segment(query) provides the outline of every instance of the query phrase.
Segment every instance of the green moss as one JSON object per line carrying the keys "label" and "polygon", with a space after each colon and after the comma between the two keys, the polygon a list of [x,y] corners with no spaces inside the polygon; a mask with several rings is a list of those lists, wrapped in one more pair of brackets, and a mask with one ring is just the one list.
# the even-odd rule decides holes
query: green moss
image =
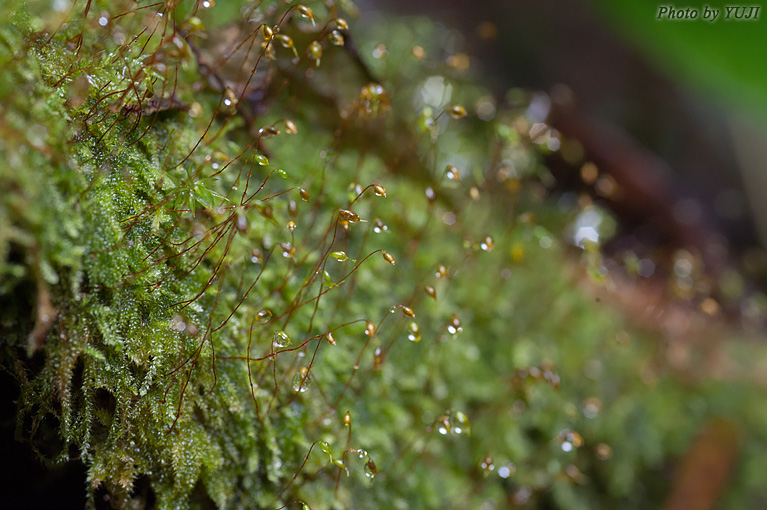
{"label": "green moss", "polygon": [[[466,75],[440,64],[439,50],[449,36],[426,21],[378,23],[352,39],[364,62],[382,40],[389,51],[366,68],[356,61],[357,53],[328,43],[338,8],[312,5],[317,26],[296,16],[281,21],[301,54],[297,64],[290,49],[276,45],[274,62],[262,56],[258,23],[278,24],[289,8],[282,2],[261,2],[246,25],[227,25],[239,15],[230,6],[197,11],[204,24],[223,28],[174,40],[168,19],[187,29],[194,4],[188,1],[160,19],[152,9],[129,11],[132,3],[92,2],[88,16],[77,9],[66,19],[16,4],[2,9],[9,22],[0,33],[0,95],[3,120],[1,183],[0,232],[3,365],[20,380],[19,432],[31,439],[53,418],[63,445],[49,460],[63,463],[74,451],[87,468],[91,494],[103,484],[118,508],[145,505],[137,480],[147,479],[158,507],[280,508],[305,502],[315,508],[470,508],[486,502],[499,507],[526,494],[541,506],[582,507],[659,503],[659,494],[642,495],[644,482],[669,455],[679,455],[696,431],[696,422],[718,410],[684,407],[692,392],[664,376],[656,383],[637,376],[656,356],[653,342],[615,342],[628,326],[618,313],[575,289],[562,231],[578,211],[552,205],[540,192],[547,173],[539,161],[546,150],[513,127],[524,117],[525,104],[500,106],[494,120],[454,119],[442,111],[457,103],[470,107],[489,96]],[[237,74],[242,54],[216,69],[239,40],[247,46],[256,41]],[[324,47],[319,67],[302,52],[316,38]],[[238,96],[257,60],[257,73],[235,110],[224,103]],[[423,63],[410,55],[415,43],[431,56]],[[460,167],[461,180],[446,179],[446,164]],[[367,85],[370,70],[380,77],[383,92]],[[600,444],[611,445],[615,456],[596,455]],[[588,397],[597,408],[590,416],[581,411]],[[489,455],[495,469],[480,467]]]}

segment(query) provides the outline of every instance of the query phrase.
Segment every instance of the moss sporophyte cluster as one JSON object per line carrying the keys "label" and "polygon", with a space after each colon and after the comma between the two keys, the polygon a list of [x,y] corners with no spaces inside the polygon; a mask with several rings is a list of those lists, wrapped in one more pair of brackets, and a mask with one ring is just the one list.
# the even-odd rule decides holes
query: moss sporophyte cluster
{"label": "moss sporophyte cluster", "polygon": [[[382,21],[349,27],[356,10],[350,2],[133,2],[6,2],[0,9],[0,152],[0,229],[2,362],[19,384],[17,434],[33,442],[47,436],[46,463],[82,462],[86,466],[89,504],[106,493],[113,508],[504,508],[509,504],[552,504],[565,509],[634,501],[641,480],[671,451],[679,454],[707,409],[681,404],[685,397],[656,368],[652,342],[631,342],[620,317],[572,287],[558,233],[577,211],[548,204],[545,197],[546,172],[540,162],[556,132],[532,132],[526,93],[497,104],[463,66],[448,65],[456,36],[426,20]],[[639,365],[657,373],[649,384],[634,377]],[[658,388],[668,385],[673,391],[659,403]],[[149,491],[135,490],[138,479],[148,484]]]}

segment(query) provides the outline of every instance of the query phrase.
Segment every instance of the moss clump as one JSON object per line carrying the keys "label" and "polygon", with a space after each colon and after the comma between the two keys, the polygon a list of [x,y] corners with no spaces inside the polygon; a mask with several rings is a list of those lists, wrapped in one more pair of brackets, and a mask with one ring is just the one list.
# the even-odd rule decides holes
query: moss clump
{"label": "moss clump", "polygon": [[[660,375],[652,343],[615,341],[635,336],[616,313],[574,289],[560,232],[578,211],[554,206],[545,200],[540,154],[550,149],[531,140],[525,98],[499,106],[460,70],[439,64],[451,35],[425,22],[376,23],[358,42],[341,17],[346,3],[290,7],[276,1],[205,8],[204,3],[171,2],[140,9],[131,3],[95,1],[64,16],[13,3],[1,9],[7,22],[0,33],[2,152],[0,230],[3,365],[20,381],[19,432],[32,438],[54,423],[60,443],[51,463],[76,457],[87,466],[90,492],[106,490],[114,507],[282,508],[301,505],[319,508],[461,508],[531,502],[570,508],[657,501],[660,493],[644,494],[667,455],[681,453],[702,419],[716,411],[689,400],[690,392]],[[149,482],[151,498],[136,488],[137,479]],[[655,374],[640,381],[640,367]]]}

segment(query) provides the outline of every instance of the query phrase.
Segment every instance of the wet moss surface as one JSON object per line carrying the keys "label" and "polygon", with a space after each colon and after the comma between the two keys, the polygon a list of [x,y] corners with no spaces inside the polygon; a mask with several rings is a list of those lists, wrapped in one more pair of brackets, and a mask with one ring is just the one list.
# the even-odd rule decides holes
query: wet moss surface
{"label": "wet moss surface", "polygon": [[[95,1],[60,12],[44,12],[37,3],[4,5],[0,37],[2,139],[0,220],[2,364],[17,385],[16,434],[49,465],[85,466],[86,485],[78,489],[91,508],[367,508],[644,507],[660,504],[671,484],[671,467],[710,416],[740,417],[742,444],[763,445],[763,434],[752,433],[765,418],[752,408],[760,393],[735,382],[683,383],[663,361],[661,340],[577,286],[579,279],[610,287],[596,245],[573,253],[563,235],[583,211],[546,197],[547,172],[541,157],[560,148],[559,136],[535,116],[536,95],[516,90],[503,102],[489,96],[451,51],[452,34],[422,19],[347,23],[355,9],[345,1],[295,5],[274,1],[238,5],[180,1],[150,5]],[[727,496],[738,502],[758,500],[758,483],[747,477]],[[765,460],[744,454],[742,470],[756,470]]]}

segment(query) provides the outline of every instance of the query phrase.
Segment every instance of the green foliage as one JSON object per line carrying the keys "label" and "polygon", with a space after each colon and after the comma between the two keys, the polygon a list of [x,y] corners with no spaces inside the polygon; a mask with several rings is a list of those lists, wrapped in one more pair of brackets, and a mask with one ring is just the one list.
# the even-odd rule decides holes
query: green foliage
{"label": "green foliage", "polygon": [[[117,507],[146,504],[134,487],[139,477],[147,478],[160,508],[218,507],[223,508],[467,508],[529,503],[567,508],[657,505],[663,493],[653,489],[664,461],[682,453],[703,420],[726,410],[726,398],[707,405],[664,373],[656,344],[630,329],[618,313],[575,288],[578,268],[561,236],[580,211],[546,201],[542,159],[555,132],[531,139],[526,99],[517,91],[501,106],[462,72],[439,63],[449,34],[424,21],[375,24],[358,40],[345,30],[334,2],[312,4],[313,20],[281,2],[263,2],[240,11],[181,1],[136,10],[134,3],[93,1],[88,15],[77,9],[66,18],[14,4],[3,8],[10,22],[0,32],[2,190],[1,213],[3,365],[20,380],[19,431],[31,439],[54,421],[61,444],[49,460],[63,462],[75,453],[87,465],[90,493],[104,486]],[[586,256],[596,275],[604,271],[597,251]],[[292,39],[267,39],[275,26]],[[732,390],[715,384],[711,396]]]}
{"label": "green foliage", "polygon": [[[750,108],[756,105],[763,113],[767,107],[767,69],[757,64],[767,50],[767,15],[759,4],[740,4],[723,1],[716,1],[688,4],[679,4],[630,0],[625,2],[600,2],[605,12],[657,62],[672,74],[686,82],[690,88],[719,96],[720,102],[732,103],[739,108]],[[678,10],[680,17],[671,19],[664,13],[659,20],[659,9],[664,6],[672,6]],[[706,8],[718,10],[715,20],[711,14],[704,19]],[[684,13],[694,11],[696,18],[684,17]]]}

